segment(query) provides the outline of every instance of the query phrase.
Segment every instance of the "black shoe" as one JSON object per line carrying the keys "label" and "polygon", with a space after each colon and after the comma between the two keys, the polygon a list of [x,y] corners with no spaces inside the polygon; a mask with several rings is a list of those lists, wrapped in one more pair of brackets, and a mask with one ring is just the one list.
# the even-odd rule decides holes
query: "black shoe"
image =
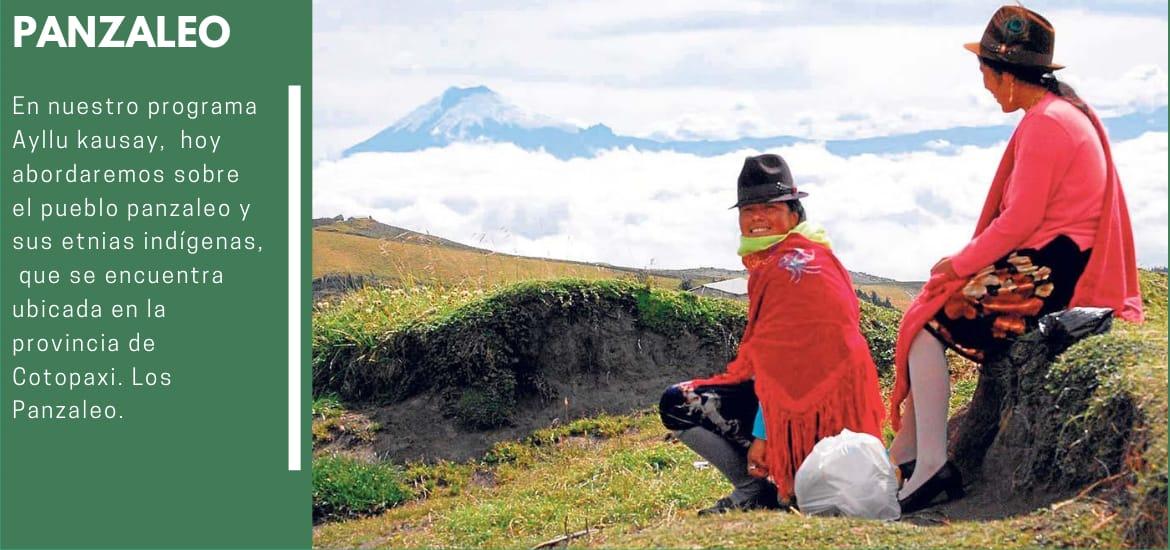
{"label": "black shoe", "polygon": [[937,496],[945,492],[947,498],[939,503],[964,497],[965,495],[961,473],[949,460],[937,473],[907,498],[899,500],[902,514],[909,514],[927,507],[931,505]]}
{"label": "black shoe", "polygon": [[[773,484],[769,482],[764,490],[756,497],[754,505],[755,509],[769,509],[773,510],[782,508],[779,501],[777,489]],[[793,497],[793,503],[795,503],[795,497]]]}
{"label": "black shoe", "polygon": [[704,509],[700,509],[697,513],[699,516],[714,515],[726,513],[736,509],[738,509],[735,503],[728,497],[723,497],[716,501],[716,503],[710,507]]}
{"label": "black shoe", "polygon": [[732,501],[730,497],[724,497],[720,499],[712,506],[698,511],[698,515],[701,516],[721,514],[736,510],[741,511],[745,511],[759,509],[777,509],[780,507],[775,487],[770,484],[760,494],[741,503],[736,503]]}
{"label": "black shoe", "polygon": [[916,460],[911,460],[905,463],[901,464],[897,466],[901,473],[901,478],[903,482],[909,479],[912,475],[916,466]]}

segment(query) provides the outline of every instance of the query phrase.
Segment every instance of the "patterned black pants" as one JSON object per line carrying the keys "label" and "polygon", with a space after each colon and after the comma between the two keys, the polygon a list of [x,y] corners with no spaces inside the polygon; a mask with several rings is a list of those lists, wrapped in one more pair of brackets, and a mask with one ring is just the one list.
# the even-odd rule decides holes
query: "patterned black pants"
{"label": "patterned black pants", "polygon": [[719,435],[745,451],[754,439],[751,434],[758,408],[758,401],[754,391],[754,385],[751,381],[733,385],[712,385],[695,387],[688,381],[668,387],[660,399],[660,414],[663,424],[667,429],[679,431],[695,427],[702,427]]}

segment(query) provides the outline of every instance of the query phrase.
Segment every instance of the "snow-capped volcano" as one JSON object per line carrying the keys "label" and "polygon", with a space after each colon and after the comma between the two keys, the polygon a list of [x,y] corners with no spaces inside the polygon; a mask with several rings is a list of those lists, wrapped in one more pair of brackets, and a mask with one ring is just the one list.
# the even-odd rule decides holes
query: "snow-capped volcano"
{"label": "snow-capped volcano", "polygon": [[401,132],[417,132],[424,129],[432,135],[443,136],[452,141],[462,141],[475,138],[477,133],[488,124],[526,128],[552,127],[574,132],[578,129],[568,124],[559,123],[548,117],[528,112],[507,102],[498,94],[483,85],[469,88],[450,87],[440,96],[424,104],[389,128]]}
{"label": "snow-capped volcano", "polygon": [[397,152],[412,151],[432,147],[442,147],[450,143],[483,141],[512,142],[527,148],[543,147],[559,153],[565,147],[557,147],[565,141],[576,142],[583,131],[578,127],[524,110],[504,100],[499,94],[484,86],[466,88],[450,87],[440,96],[429,101],[379,133],[345,151],[346,156],[362,152],[388,151]]}

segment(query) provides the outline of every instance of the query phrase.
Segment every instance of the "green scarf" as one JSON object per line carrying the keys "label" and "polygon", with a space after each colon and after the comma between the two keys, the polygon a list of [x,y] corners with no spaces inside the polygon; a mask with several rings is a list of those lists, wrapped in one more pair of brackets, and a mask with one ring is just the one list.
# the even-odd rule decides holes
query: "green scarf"
{"label": "green scarf", "polygon": [[772,235],[757,237],[742,236],[739,248],[737,252],[739,256],[746,256],[769,248],[782,241],[792,234],[798,234],[808,239],[831,249],[831,241],[823,227],[804,221],[797,225],[787,233],[779,235]]}

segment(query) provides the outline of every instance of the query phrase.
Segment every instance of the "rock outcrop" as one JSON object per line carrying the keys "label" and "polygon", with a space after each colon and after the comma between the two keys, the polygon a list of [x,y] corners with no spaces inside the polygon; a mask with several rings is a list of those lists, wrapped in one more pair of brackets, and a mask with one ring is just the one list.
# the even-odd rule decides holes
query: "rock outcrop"
{"label": "rock outcrop", "polygon": [[1105,391],[1112,373],[1124,366],[1111,361],[1059,361],[1056,357],[1081,339],[1109,331],[1112,323],[1111,310],[1095,308],[1079,308],[1042,317],[1039,329],[1020,337],[1009,346],[994,353],[983,366],[975,393],[969,405],[951,420],[950,455],[969,483],[975,486],[986,502],[1036,501],[1046,496],[1053,498],[1121,471],[1133,425],[1140,420],[1138,408],[1130,394],[1124,391]]}

